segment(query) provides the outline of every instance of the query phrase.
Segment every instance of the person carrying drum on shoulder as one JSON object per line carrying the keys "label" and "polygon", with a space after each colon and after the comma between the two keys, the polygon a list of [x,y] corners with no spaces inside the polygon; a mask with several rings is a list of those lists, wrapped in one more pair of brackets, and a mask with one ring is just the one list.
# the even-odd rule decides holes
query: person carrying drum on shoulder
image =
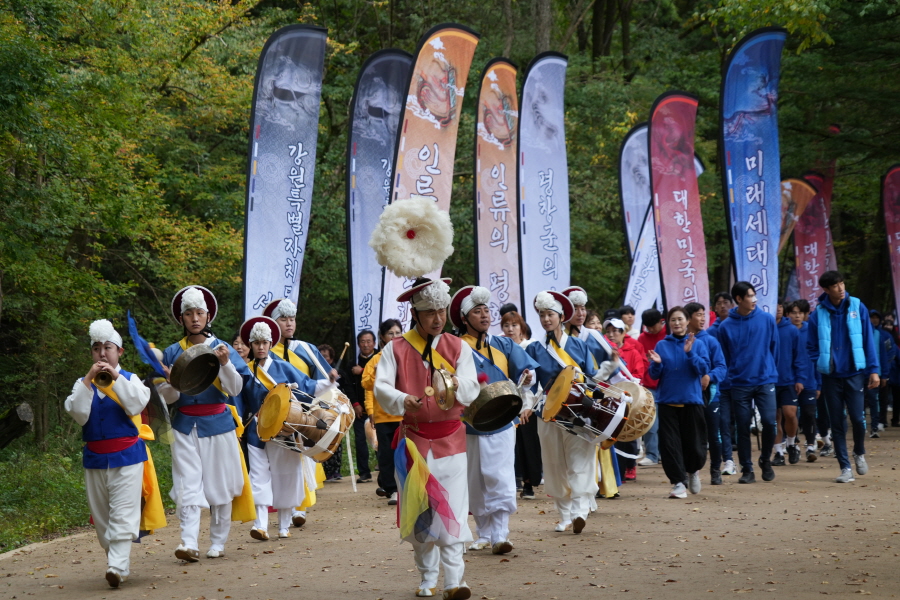
{"label": "person carrying drum on shoulder", "polygon": [[[165,527],[166,523],[153,464],[143,440],[154,438],[146,435],[145,426],[141,427],[140,415],[150,398],[150,391],[137,376],[120,368],[119,359],[124,353],[121,336],[108,320],[97,320],[89,328],[93,364],[85,376],[76,382],[64,405],[65,409],[82,428],[83,462],[88,503],[99,542],[107,554],[106,581],[115,589],[130,575],[130,553],[133,540],[138,540],[140,529],[155,529]],[[141,498],[145,480],[148,484],[150,495]]]}
{"label": "person carrying drum on shoulder", "polygon": [[[395,437],[395,466],[400,498],[398,520],[402,538],[413,545],[416,565],[422,579],[415,596],[434,597],[441,565],[444,572],[444,599],[466,599],[471,597],[471,591],[464,581],[464,545],[473,539],[467,522],[469,498],[468,491],[465,429],[460,419],[463,408],[474,401],[480,390],[471,348],[457,337],[443,333],[447,309],[450,304],[449,279],[435,280],[419,277],[411,288],[398,297],[397,302],[410,302],[415,326],[402,336],[393,339],[382,351],[376,374],[375,397],[387,413],[404,417]],[[428,493],[436,489],[441,493]]]}
{"label": "person carrying drum on shoulder", "polygon": [[[325,379],[335,383],[338,378],[338,371],[332,367],[314,344],[293,338],[296,328],[297,305],[292,301],[285,298],[272,300],[264,309],[262,315],[272,318],[278,323],[280,331],[280,340],[272,346],[271,352],[277,357],[288,362],[302,373],[317,381]],[[297,507],[293,514],[292,521],[295,527],[303,527],[307,518],[307,510],[316,503],[315,491],[323,486],[325,475],[323,465],[315,463],[311,458],[304,457],[303,462],[306,481],[306,501],[302,507]]]}
{"label": "person carrying drum on shoulder", "polygon": [[[560,519],[555,531],[562,532],[571,528],[575,533],[581,533],[590,512],[596,509],[595,495],[598,490],[596,471],[596,446],[565,431],[554,423],[547,423],[540,417],[537,421],[545,479],[545,491],[554,498]],[[539,339],[526,348],[526,353],[537,362],[536,374],[545,398],[554,381],[564,368],[572,365],[579,370],[578,379],[590,378],[596,380],[606,379],[614,368],[607,364],[603,373],[597,374],[589,348],[583,341],[566,333],[562,324],[573,317],[574,306],[567,296],[555,291],[542,291],[534,298],[534,306],[540,317],[540,324],[546,333],[544,339]],[[542,417],[543,402],[538,402],[537,416]],[[537,391],[537,383],[532,390]]]}
{"label": "person carrying drum on shoulder", "polygon": [[177,408],[172,424],[174,440],[172,446],[173,488],[170,495],[177,505],[177,514],[181,524],[181,542],[174,552],[177,558],[190,562],[198,562],[199,556],[200,508],[210,509],[210,547],[206,556],[211,559],[223,556],[233,517],[241,517],[235,520],[252,520],[252,515],[237,514],[232,505],[235,499],[243,497],[246,503],[251,493],[239,443],[235,431],[240,420],[236,408],[228,405],[229,397],[238,397],[245,383],[251,376],[246,363],[229,344],[216,338],[209,328],[217,313],[217,303],[213,294],[202,286],[188,286],[176,293],[171,304],[173,318],[183,327],[184,337],[164,350],[162,364],[168,377],[177,360],[187,350],[196,345],[204,345],[212,349],[219,366],[218,376],[208,388],[194,395],[182,394],[168,379],[158,385],[158,392],[165,402]]}
{"label": "person carrying drum on shoulder", "polygon": [[[573,303],[573,313],[571,319],[567,320],[565,327],[568,334],[579,339],[587,345],[595,365],[603,376],[601,380],[605,381],[616,376],[620,361],[618,351],[611,346],[601,331],[592,329],[584,326],[587,315],[586,305],[588,301],[587,293],[582,287],[573,286],[563,290],[563,294]],[[599,496],[610,499],[619,497],[616,470],[617,465],[613,460],[613,448],[598,448],[599,476]],[[625,378],[618,376],[618,381]]]}
{"label": "person carrying drum on shoulder", "polygon": [[306,493],[304,483],[302,454],[275,443],[267,443],[261,440],[257,432],[258,414],[268,393],[280,383],[288,384],[309,396],[316,396],[335,385],[328,380],[313,380],[285,361],[278,359],[271,351],[271,346],[279,340],[280,334],[278,323],[267,317],[255,317],[247,320],[240,328],[240,337],[251,351],[250,369],[254,377],[243,389],[242,393],[245,415],[250,477],[256,510],[256,519],[249,535],[258,540],[268,540],[268,506],[278,509],[278,538],[289,538],[294,508],[304,502]]}
{"label": "person carrying drum on shoulder", "polygon": [[687,488],[693,495],[701,491],[700,471],[705,464],[707,451],[707,437],[704,400],[701,380],[709,371],[708,349],[705,343],[697,341],[694,334],[688,332],[688,318],[684,307],[676,306],[668,310],[667,319],[671,334],[659,342],[654,350],[649,351],[650,375],[659,381],[657,404],[659,423],[660,451],[663,468],[672,486],[669,498],[687,498]]}
{"label": "person carrying drum on shoulder", "polygon": [[[515,427],[513,421],[494,431],[479,431],[466,422],[469,496],[469,510],[475,518],[477,538],[468,550],[481,550],[489,546],[493,554],[505,554],[513,549],[509,536],[509,516],[517,511],[515,480]],[[492,294],[488,289],[478,286],[465,286],[453,296],[450,306],[450,319],[461,334],[461,339],[471,347],[479,381],[485,384],[512,380],[523,400],[519,418],[526,423],[532,415],[534,396],[530,389],[537,364],[523,349],[510,338],[488,335],[492,317],[488,305]]]}

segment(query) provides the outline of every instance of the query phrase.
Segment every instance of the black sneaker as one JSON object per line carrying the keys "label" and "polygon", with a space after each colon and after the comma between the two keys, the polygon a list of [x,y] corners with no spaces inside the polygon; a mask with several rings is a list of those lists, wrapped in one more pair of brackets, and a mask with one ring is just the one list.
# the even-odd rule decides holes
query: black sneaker
{"label": "black sneaker", "polygon": [[786,463],[783,454],[779,452],[776,452],[774,457],[771,463],[774,466],[785,466]]}
{"label": "black sneaker", "polygon": [[711,482],[710,480],[711,485],[721,485],[723,484],[721,475],[721,471],[718,469],[712,469],[711,467],[710,472]]}
{"label": "black sneaker", "polygon": [[364,483],[369,483],[373,481],[371,474],[367,475],[362,475],[357,479],[357,483],[359,484]]}
{"label": "black sneaker", "polygon": [[775,477],[775,473],[772,467],[773,462],[769,460],[765,460],[761,457],[758,462],[759,465],[762,471],[762,477],[764,481],[772,481]]}
{"label": "black sneaker", "polygon": [[755,473],[751,470],[744,470],[741,476],[737,482],[741,484],[746,484],[755,483]]}
{"label": "black sneaker", "polygon": [[532,484],[523,484],[523,488],[521,494],[521,499],[534,499],[535,496]]}
{"label": "black sneaker", "polygon": [[788,456],[789,464],[795,464],[799,463],[801,455],[799,446],[795,445],[787,446],[787,452]]}

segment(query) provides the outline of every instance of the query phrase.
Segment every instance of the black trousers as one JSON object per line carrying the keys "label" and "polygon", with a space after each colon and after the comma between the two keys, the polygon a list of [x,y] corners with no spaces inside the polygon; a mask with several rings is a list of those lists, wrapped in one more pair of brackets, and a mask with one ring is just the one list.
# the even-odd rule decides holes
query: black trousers
{"label": "black trousers", "polygon": [[893,408],[891,419],[891,426],[896,426],[900,425],[900,385],[894,385],[893,381],[889,381],[889,386],[891,389],[891,393]]}
{"label": "black trousers", "polygon": [[705,465],[707,452],[707,432],[705,416],[705,405],[699,404],[676,407],[665,404],[657,404],[659,424],[659,437],[660,455],[664,471],[671,484],[683,483],[687,480],[688,474],[702,469]]}
{"label": "black trousers", "polygon": [[520,424],[516,429],[515,460],[516,472],[521,474],[523,482],[536,486],[540,484],[542,477],[542,467],[541,448],[537,430],[537,421],[539,417],[535,414],[530,417],[528,423]]}
{"label": "black trousers", "polygon": [[369,465],[369,450],[366,437],[365,426],[366,418],[364,414],[364,418],[356,419],[353,424],[354,436],[354,456],[356,464],[356,469],[360,478],[367,478],[371,477],[371,471]]}
{"label": "black trousers", "polygon": [[[638,455],[639,449],[637,440],[629,442],[616,442],[615,447],[623,452],[634,455]],[[615,456],[618,462],[619,468],[622,472],[622,476],[624,479],[624,470],[635,467],[636,465],[636,459],[632,458],[627,458],[615,453]]]}
{"label": "black trousers", "polygon": [[813,404],[800,405],[800,423],[802,431],[807,441],[807,446],[815,446],[816,444],[815,438],[816,434],[816,422],[817,406]]}
{"label": "black trousers", "polygon": [[392,446],[395,433],[399,426],[400,422],[375,423],[375,430],[378,443],[377,457],[379,468],[377,484],[390,495],[398,491],[395,477],[394,456]]}

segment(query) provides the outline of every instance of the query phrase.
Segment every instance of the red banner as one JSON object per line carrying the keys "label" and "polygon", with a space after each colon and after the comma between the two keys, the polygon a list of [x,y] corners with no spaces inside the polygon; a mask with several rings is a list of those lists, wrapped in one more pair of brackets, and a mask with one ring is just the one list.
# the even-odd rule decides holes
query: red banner
{"label": "red banner", "polygon": [[705,306],[709,306],[709,292],[706,249],[694,157],[695,124],[698,102],[696,97],[680,92],[668,92],[658,97],[652,109],[649,136],[650,169],[661,278],[663,290],[663,301],[666,308],[691,302],[699,302]]}
{"label": "red banner", "polygon": [[900,313],[900,164],[895,164],[888,170],[882,182],[882,196],[884,205],[885,219],[889,247],[895,304],[898,316]]}
{"label": "red banner", "polygon": [[820,195],[823,202],[825,218],[825,226],[827,238],[825,260],[826,270],[837,270],[836,254],[833,245],[833,241],[830,226],[831,204],[833,185],[833,175],[834,171],[833,166],[829,169],[829,175],[824,175],[818,172],[811,171],[804,174],[803,179],[810,183]]}
{"label": "red banner", "polygon": [[816,304],[817,298],[820,293],[818,279],[827,269],[825,261],[827,242],[829,238],[827,231],[827,216],[823,199],[820,194],[816,194],[811,200],[797,223],[794,231],[795,253],[795,261],[799,287],[799,296],[809,301],[813,308]]}

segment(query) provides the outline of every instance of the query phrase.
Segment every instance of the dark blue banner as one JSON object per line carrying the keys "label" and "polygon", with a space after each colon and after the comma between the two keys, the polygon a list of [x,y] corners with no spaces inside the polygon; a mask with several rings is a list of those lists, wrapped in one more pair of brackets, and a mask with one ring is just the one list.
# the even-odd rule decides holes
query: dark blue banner
{"label": "dark blue banner", "polygon": [[778,294],[778,249],[781,230],[781,184],[777,113],[777,106],[781,53],[787,35],[785,29],[763,28],[749,34],[732,50],[725,65],[721,95],[720,123],[723,172],[726,212],[730,218],[729,230],[735,272],[738,280],[748,281],[755,286],[760,308],[775,314]]}

